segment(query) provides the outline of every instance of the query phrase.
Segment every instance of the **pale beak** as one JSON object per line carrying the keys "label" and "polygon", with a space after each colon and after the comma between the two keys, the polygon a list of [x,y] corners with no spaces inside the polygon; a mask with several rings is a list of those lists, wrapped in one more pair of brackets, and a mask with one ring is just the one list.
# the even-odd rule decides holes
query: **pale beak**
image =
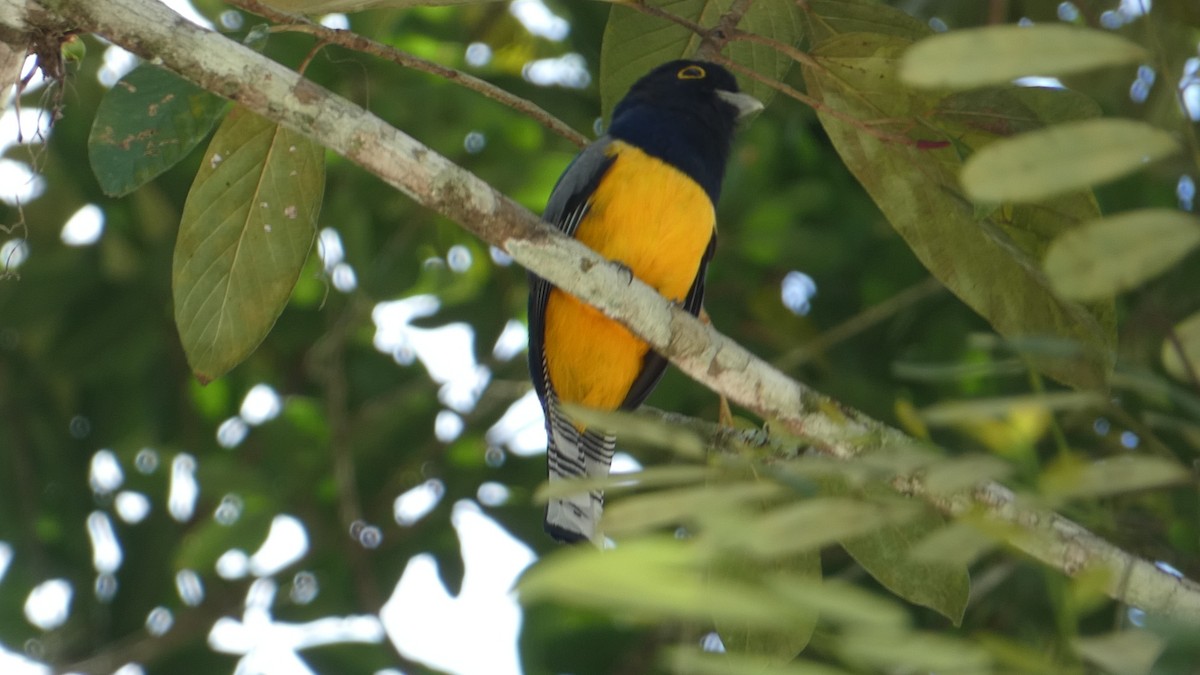
{"label": "pale beak", "polygon": [[759,100],[745,93],[717,90],[716,93],[719,98],[735,107],[737,111],[737,115],[736,119],[740,122],[763,110],[764,106]]}

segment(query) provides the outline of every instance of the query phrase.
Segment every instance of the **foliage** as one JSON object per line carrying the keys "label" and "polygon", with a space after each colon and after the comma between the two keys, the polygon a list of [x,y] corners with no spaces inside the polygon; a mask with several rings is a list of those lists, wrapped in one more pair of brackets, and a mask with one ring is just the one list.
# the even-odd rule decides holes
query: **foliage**
{"label": "foliage", "polygon": [[[974,511],[948,518],[946,504],[982,481],[1005,480],[1024,502],[1057,509],[1128,551],[1200,577],[1200,536],[1193,465],[1200,450],[1200,221],[1192,213],[1200,159],[1200,81],[1194,57],[1200,22],[1189,2],[1160,0],[1146,15],[1121,13],[1113,2],[1011,3],[1006,16],[985,15],[984,3],[926,3],[921,17],[865,0],[552,4],[573,28],[565,41],[534,36],[498,4],[395,0],[285,1],[284,10],[350,9],[353,32],[480,78],[546,109],[575,129],[591,130],[638,75],[655,63],[711,47],[770,108],[740,135],[720,208],[721,236],[705,303],[716,326],[801,381],[907,431],[915,440],[844,463],[805,452],[815,439],[788,437],[766,422],[715,432],[716,397],[671,372],[649,403],[690,417],[603,417],[648,469],[608,480],[610,550],[557,549],[540,532],[542,458],[518,453],[492,429],[528,388],[522,360],[492,346],[524,312],[524,275],[502,255],[305,138],[146,63],[107,88],[97,83],[104,45],[95,39],[62,88],[66,104],[46,143],[8,147],[6,159],[30,162],[45,180],[47,194],[4,209],[0,314],[0,453],[9,464],[0,486],[0,643],[64,669],[109,672],[132,660],[155,672],[224,672],[235,660],[205,644],[218,617],[239,615],[248,591],[284,622],[378,613],[413,555],[430,551],[448,588],[459,590],[464,568],[450,513],[468,499],[542,556],[517,586],[527,610],[520,651],[525,672],[801,673],[898,671],[1179,672],[1200,652],[1194,630],[1134,611],[1106,598],[1107,570],[1049,570],[1006,549],[1022,535]],[[576,149],[536,120],[444,78],[315,41],[305,28],[256,29],[259,18],[210,1],[195,4],[227,33],[371,110],[536,211]],[[304,524],[306,557],[271,570],[290,599],[243,575],[217,573],[230,551],[255,551],[283,513]],[[307,649],[303,656],[317,672],[423,671],[386,642]],[[42,631],[23,618],[29,589],[53,577],[75,588],[67,623]],[[584,89],[533,84],[527,64],[573,52],[600,69]],[[467,339],[459,369],[479,378],[465,396],[421,351],[423,343]],[[104,209],[104,234],[87,247],[64,244],[57,226],[87,203]],[[816,280],[811,312],[780,303],[780,287],[800,269]],[[432,484],[437,506],[414,522],[399,515],[398,496]],[[242,402],[259,382],[282,395],[276,414],[257,418]],[[160,638],[146,620],[155,607],[172,611],[176,623]],[[380,313],[403,314],[406,340],[389,341]],[[921,502],[895,489],[916,475],[935,498]],[[1058,76],[1067,89],[1013,85],[1020,76]],[[714,629],[729,652],[722,657],[693,647]],[[117,563],[95,553],[104,535],[121,541]],[[150,499],[145,519],[121,515],[138,494]],[[170,499],[195,474],[199,501]],[[480,486],[500,484],[505,499],[483,499]],[[475,42],[490,46],[490,60],[468,57]],[[46,94],[26,93],[20,104],[33,109]],[[183,592],[199,578],[202,600]]]}

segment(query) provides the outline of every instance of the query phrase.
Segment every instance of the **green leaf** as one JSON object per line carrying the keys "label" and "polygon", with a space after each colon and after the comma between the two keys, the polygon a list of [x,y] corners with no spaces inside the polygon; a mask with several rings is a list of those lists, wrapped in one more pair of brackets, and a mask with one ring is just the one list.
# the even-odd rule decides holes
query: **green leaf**
{"label": "green leaf", "polygon": [[952,31],[931,36],[915,44],[905,54],[900,66],[900,77],[907,84],[918,87],[960,89],[1002,84],[1024,76],[1064,76],[1103,67],[1143,62],[1150,58],[1145,50],[1115,33],[1055,23],[1046,23],[1030,26],[1003,25]]}
{"label": "green leaf", "polygon": [[564,404],[563,408],[573,419],[584,425],[610,431],[621,439],[623,447],[633,444],[659,449],[665,449],[683,457],[704,460],[708,451],[710,441],[694,430],[680,424],[638,413],[625,411],[604,411],[571,404]]}
{"label": "green leaf", "polygon": [[[602,44],[600,62],[600,88],[603,116],[607,120],[616,104],[636,81],[654,67],[670,60],[693,57],[702,40],[685,27],[615,4],[611,9]],[[789,45],[796,45],[801,37],[797,6],[790,0],[757,0],[751,4],[738,25],[739,29]],[[744,41],[733,41],[726,48],[726,54],[731,60],[772,80],[781,81],[793,63],[791,59],[769,47]],[[714,27],[736,0],[649,0],[648,5],[707,27]],[[775,94],[775,90],[755,80],[742,79],[742,89],[767,105]]]}
{"label": "green leaf", "polygon": [[654,538],[622,542],[616,549],[602,550],[586,547],[564,549],[537,562],[518,583],[517,590],[523,604],[549,600],[611,611],[642,620],[657,621],[672,619],[737,622],[769,629],[795,616],[796,610],[787,602],[756,585],[721,579],[705,578],[702,572],[708,562],[708,552],[691,542],[669,539]]}
{"label": "green leaf", "polygon": [[1014,468],[1011,463],[991,455],[966,455],[945,460],[929,466],[924,473],[925,489],[934,495],[949,495],[972,488],[986,481],[1002,479],[1011,474]]}
{"label": "green leaf", "polygon": [[225,120],[211,142],[187,198],[175,250],[172,276],[176,324],[190,365],[198,378],[205,382],[220,376],[247,357],[264,339],[287,302],[312,243],[324,188],[324,149],[298,134],[238,107]]}
{"label": "green leaf", "polygon": [[[1100,214],[1093,198],[1086,193],[980,216],[960,191],[958,175],[962,162],[960,151],[948,139],[970,148],[985,146],[1016,124],[1024,124],[1016,116],[1042,121],[1080,109],[1075,104],[1047,106],[1055,95],[1040,93],[1026,97],[989,91],[980,97],[974,115],[968,115],[969,99],[958,98],[951,107],[953,115],[944,119],[939,98],[914,93],[895,79],[895,64],[910,42],[895,36],[859,33],[831,37],[811,51],[820,67],[803,69],[809,93],[829,108],[818,116],[845,163],[929,271],[1008,339],[1059,338],[1079,346],[1079,351],[1071,356],[1034,355],[1030,360],[1041,371],[1075,387],[1103,387],[1111,370],[1115,331],[1111,305],[1087,306],[1057,297],[1039,267],[1044,249],[1056,235]],[[920,138],[899,136],[919,130]],[[929,141],[946,143],[945,147],[930,146]],[[964,119],[974,120],[972,126],[963,127]],[[878,137],[889,131],[897,137]]]}
{"label": "green leaf", "polygon": [[989,633],[977,633],[972,636],[976,642],[990,653],[997,664],[996,672],[1022,673],[1026,675],[1059,675],[1076,672],[1066,664],[1061,656],[1044,652],[1040,645],[1026,645],[1016,640]]}
{"label": "green leaf", "polygon": [[[777,624],[767,629],[744,622],[717,620],[715,625],[725,647],[729,652],[758,656],[771,665],[788,663],[807,646],[817,623],[819,613],[814,603],[805,604],[795,603],[795,612],[786,623]],[[755,584],[766,578],[777,578],[821,586],[821,567],[819,551],[807,551],[791,556],[768,561],[757,560],[741,551],[728,551],[717,557],[710,568],[710,579],[730,579]]]}
{"label": "green leaf", "polygon": [[805,34],[814,45],[842,34],[851,33],[871,33],[898,37],[913,40],[929,35],[932,31],[927,24],[898,9],[881,4],[874,0],[807,0],[803,4],[802,21]]}
{"label": "green leaf", "polygon": [[[924,470],[927,465],[943,458],[925,446],[914,444],[890,444],[860,455],[852,463],[825,456],[801,456],[782,463],[760,469],[761,475],[769,476],[782,483],[807,483],[829,492],[838,489],[834,494],[844,494],[850,485],[857,486],[876,479],[881,475],[904,475]],[[773,427],[771,433],[774,439],[782,435]],[[810,489],[803,494],[815,494],[818,490]]]}
{"label": "green leaf", "polygon": [[623,489],[640,489],[652,487],[697,483],[702,482],[714,476],[714,469],[706,466],[660,466],[629,473],[615,473],[603,478],[571,479],[541,484],[533,496],[534,503],[544,504],[551,500],[584,493],[597,489],[611,493]]}
{"label": "green leaf", "polygon": [[1042,128],[1049,124],[1099,117],[1102,110],[1094,100],[1077,91],[1043,87],[1017,87],[1013,86],[950,94],[937,102],[935,116],[954,136],[962,138],[969,147],[988,142],[997,137],[1005,137]]}
{"label": "green leaf", "polygon": [[1192,383],[1200,376],[1200,311],[1190,316],[1173,328],[1174,339],[1165,339],[1161,349],[1161,357],[1165,370],[1173,377],[1183,382]]}
{"label": "green leaf", "polygon": [[685,675],[846,675],[847,671],[822,664],[800,660],[785,664],[777,663],[768,658],[725,653],[709,653],[693,647],[673,647],[664,652],[665,665],[669,672]]}
{"label": "green leaf", "polygon": [[916,560],[932,561],[947,564],[968,567],[985,554],[994,549],[998,544],[995,538],[984,533],[981,529],[970,522],[960,520],[951,523],[931,533],[924,539],[913,546],[909,551],[910,557]]}
{"label": "green leaf", "polygon": [[226,101],[157,66],[143,64],[129,73],[114,85],[103,98],[97,110],[88,140],[88,151],[91,167],[103,191],[110,196],[124,196],[159,175],[187,156],[209,132],[226,109]]}
{"label": "green leaf", "polygon": [[933,609],[949,619],[957,626],[961,625],[970,593],[970,577],[965,565],[917,559],[910,555],[911,549],[928,535],[944,526],[944,519],[938,514],[927,512],[908,522],[885,526],[865,536],[842,540],[841,545],[869,574],[894,594],[912,603]]}
{"label": "green leaf", "polygon": [[[707,518],[697,542],[720,551],[710,562],[708,573],[711,579],[736,581],[761,587],[763,578],[778,578],[799,580],[821,584],[821,565],[819,551],[803,551],[793,555],[763,560],[749,554],[737,536],[728,536],[731,530],[740,530],[755,519],[762,517],[763,510],[771,505],[770,499],[740,501],[736,509],[722,508],[720,516]],[[761,657],[774,665],[791,662],[807,645],[817,624],[818,612],[813,606],[793,603],[794,613],[788,619],[768,628],[735,621],[717,619],[713,622],[727,651]],[[775,484],[788,485],[796,480],[772,481],[770,476],[754,470],[755,484],[770,486]],[[711,480],[710,487],[720,489],[721,483]]]}
{"label": "green leaf", "polygon": [[1164,641],[1153,633],[1143,630],[1125,630],[1096,636],[1076,638],[1072,643],[1077,653],[1086,661],[1108,673],[1124,675],[1140,675],[1149,673],[1165,647]]}
{"label": "green leaf", "polygon": [[748,525],[740,535],[738,543],[754,556],[765,559],[811,550],[818,550],[822,547],[845,539],[864,535],[886,525],[904,522],[916,516],[920,510],[916,505],[900,502],[884,505],[837,497],[820,497],[789,504],[775,509]]}
{"label": "green leaf", "polygon": [[838,640],[837,650],[848,663],[861,663],[896,672],[907,672],[911,670],[945,672],[990,672],[991,659],[989,654],[979,646],[967,641],[937,634],[896,631],[863,630],[859,631],[849,631]]}
{"label": "green leaf", "polygon": [[818,612],[824,621],[835,623],[847,628],[852,627],[894,631],[907,628],[910,623],[909,614],[904,608],[890,598],[838,579],[807,579],[794,576],[767,577],[766,586],[776,594],[794,604]]}
{"label": "green leaf", "polygon": [[1061,236],[1050,245],[1044,263],[1046,273],[1059,293],[1066,297],[1084,300],[1105,298],[1136,287],[1173,266],[1200,244],[1200,218],[1175,209],[1158,208],[1137,210],[1090,222]]}
{"label": "green leaf", "polygon": [[608,535],[616,537],[638,533],[664,526],[695,522],[713,516],[724,516],[747,502],[772,499],[787,493],[787,488],[773,483],[748,481],[742,482],[682,488],[626,497],[607,507],[603,519],[602,529]]}
{"label": "green leaf", "polygon": [[[911,518],[899,523],[888,523],[865,535],[840,539],[841,545],[871,576],[893,593],[909,602],[934,609],[959,626],[969,598],[970,580],[966,565],[919,559],[910,555],[913,548],[931,533],[945,528],[945,518],[935,513],[923,508]],[[873,483],[864,487],[865,493],[887,503],[895,498],[895,493],[890,486]],[[848,489],[839,483],[829,482],[825,487],[834,494],[848,493]],[[945,460],[930,465],[928,472],[954,462]]]}
{"label": "green leaf", "polygon": [[1189,472],[1177,463],[1160,457],[1130,455],[1114,457],[1093,462],[1084,462],[1070,459],[1057,462],[1042,472],[1039,478],[1039,490],[1044,495],[1070,499],[1086,497],[1098,497],[1180,483],[1189,479]]}
{"label": "green leaf", "polygon": [[966,193],[974,200],[990,202],[1014,201],[1031,202],[1110,181],[1137,170],[1149,163],[1176,153],[1180,147],[1172,135],[1143,122],[1124,119],[1094,119],[1060,124],[990,144],[976,152],[963,166],[961,180]]}

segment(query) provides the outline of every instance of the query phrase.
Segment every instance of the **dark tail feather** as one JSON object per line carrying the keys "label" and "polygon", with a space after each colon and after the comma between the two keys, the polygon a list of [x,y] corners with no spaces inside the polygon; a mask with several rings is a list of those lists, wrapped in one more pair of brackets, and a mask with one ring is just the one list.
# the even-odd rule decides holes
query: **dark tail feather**
{"label": "dark tail feather", "polygon": [[[616,437],[589,430],[580,433],[573,423],[560,409],[552,397],[547,402],[546,410],[548,446],[547,451],[549,480],[553,482],[572,478],[608,476],[615,447]],[[598,533],[597,528],[603,509],[603,492],[599,490],[592,491],[550,501],[547,506],[544,526],[547,533],[557,540],[571,543],[586,540],[596,540]]]}

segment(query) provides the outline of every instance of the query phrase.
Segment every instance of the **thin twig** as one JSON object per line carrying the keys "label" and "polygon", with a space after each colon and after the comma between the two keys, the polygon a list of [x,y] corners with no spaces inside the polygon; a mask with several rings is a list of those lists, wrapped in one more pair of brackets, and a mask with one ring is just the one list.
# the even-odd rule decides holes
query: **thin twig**
{"label": "thin twig", "polygon": [[[365,523],[358,486],[357,471],[351,439],[353,428],[350,421],[349,386],[346,375],[344,358],[347,340],[366,314],[361,300],[352,297],[349,304],[331,324],[323,338],[315,344],[307,356],[307,368],[323,386],[325,413],[329,426],[329,439],[333,473],[337,494],[340,531],[337,539],[353,573],[353,586],[358,604],[365,610],[378,615],[387,599],[370,561],[368,551],[354,534],[354,527]],[[384,640],[385,645],[393,659],[406,667],[413,665],[392,640]]]}
{"label": "thin twig", "polygon": [[697,55],[703,58],[720,53],[729,41],[731,36],[737,32],[737,27],[743,17],[750,7],[752,0],[734,0],[729,10],[720,16],[715,26],[703,38],[701,45],[697,51]]}
{"label": "thin twig", "polygon": [[[948,145],[947,141],[915,139],[878,130],[868,123],[829,107],[822,102],[795,89],[746,67],[719,53],[728,41],[744,41],[769,47],[807,67],[824,71],[824,67],[807,53],[775,40],[736,29],[736,23],[728,26],[721,22],[714,28],[707,28],[697,23],[649,5],[642,0],[625,5],[644,14],[665,20],[688,29],[702,39],[702,45],[698,51],[698,55],[776,90],[814,109],[843,121],[884,142],[894,143],[925,149],[939,148]],[[740,21],[741,15],[735,11],[746,12],[750,0],[739,1],[721,18]],[[895,120],[882,120],[877,123],[891,123]],[[715,43],[720,48],[712,48]]]}
{"label": "thin twig", "polygon": [[481,79],[458,70],[429,61],[346,30],[328,28],[304,18],[269,7],[255,0],[229,0],[231,4],[246,11],[283,24],[276,29],[310,34],[327,44],[333,44],[355,51],[372,55],[410,69],[435,75],[489,98],[526,115],[549,130],[579,147],[587,146],[590,140],[544,109],[528,100],[515,95]]}
{"label": "thin twig", "polygon": [[697,23],[648,4],[643,0],[637,0],[624,5],[641,13],[673,23],[687,29],[703,39],[709,33],[709,29]]}
{"label": "thin twig", "polygon": [[297,68],[297,72],[303,75],[306,73],[307,68],[315,56],[327,46],[331,43],[323,39],[319,39],[315,45],[313,46]]}
{"label": "thin twig", "polygon": [[915,139],[902,135],[887,132],[877,129],[874,125],[899,123],[901,120],[887,119],[867,122],[830,107],[824,103],[789,86],[767,77],[730,59],[717,55],[710,60],[729,69],[759,82],[809,106],[817,112],[826,114],[853,126],[883,142],[915,147],[919,149],[932,149],[946,146],[948,142],[922,139]]}
{"label": "thin twig", "polygon": [[1180,456],[1163,443],[1151,427],[1110,400],[1104,411],[1119,425],[1124,427],[1133,432],[1138,437],[1141,446],[1158,456],[1176,461],[1180,460]]}
{"label": "thin twig", "polygon": [[36,526],[41,508],[39,486],[48,484],[49,476],[39,475],[33,439],[35,433],[30,427],[32,419],[27,409],[23,410],[19,402],[23,402],[22,397],[34,396],[36,388],[12,373],[12,366],[0,361],[0,414],[6,422],[5,445],[8,465],[7,476],[13,487],[16,516],[11,521],[15,526],[13,534],[21,537],[20,550],[31,553],[25,564],[32,569],[48,569],[50,560],[43,537],[39,536]]}
{"label": "thin twig", "polygon": [[825,70],[823,66],[810,55],[802,50],[770,38],[754,33],[739,30],[735,30],[729,36],[730,41],[744,41],[768,47],[790,58],[804,66],[811,68]]}
{"label": "thin twig", "polygon": [[735,0],[728,11],[721,17],[718,23],[717,29],[722,31],[727,36],[732,34],[736,29],[741,20],[749,10],[753,0]]}
{"label": "thin twig", "polygon": [[1169,345],[1179,359],[1184,372],[1184,378],[1187,382],[1196,392],[1200,394],[1200,366],[1190,356],[1173,323],[1169,318],[1169,311],[1156,301],[1151,301],[1144,310],[1139,311],[1138,321],[1131,321],[1129,325],[1136,325],[1148,327],[1152,330],[1161,330],[1164,335],[1164,342]]}
{"label": "thin twig", "polygon": [[986,21],[988,25],[996,25],[1004,23],[1006,17],[1008,13],[1008,0],[990,0],[988,9],[988,13]]}
{"label": "thin twig", "polygon": [[802,365],[836,345],[889,318],[904,309],[946,288],[936,278],[930,277],[907,288],[878,304],[865,309],[843,322],[825,331],[812,340],[785,354],[774,361],[774,365],[781,370],[788,371]]}
{"label": "thin twig", "polygon": [[1174,326],[1167,326],[1166,339],[1178,357],[1189,382],[1196,391],[1200,394],[1200,372],[1188,353],[1186,348],[1177,331]]}
{"label": "thin twig", "polygon": [[[1056,416],[1050,415],[1049,420],[1049,430],[1060,460],[1065,460],[1071,455],[1071,450],[1065,434]],[[1027,362],[1027,375],[1031,390],[1035,395],[1040,396],[1046,393],[1045,380],[1031,362]],[[1022,361],[1029,361],[1025,357]]]}
{"label": "thin twig", "polygon": [[208,591],[208,596],[199,607],[182,609],[176,612],[170,629],[161,636],[151,635],[144,630],[136,630],[107,644],[102,650],[71,663],[55,664],[54,673],[96,673],[111,672],[129,663],[136,663],[150,670],[161,660],[178,652],[187,645],[201,642],[219,617],[235,613],[243,603],[244,593],[238,594],[214,587]]}

